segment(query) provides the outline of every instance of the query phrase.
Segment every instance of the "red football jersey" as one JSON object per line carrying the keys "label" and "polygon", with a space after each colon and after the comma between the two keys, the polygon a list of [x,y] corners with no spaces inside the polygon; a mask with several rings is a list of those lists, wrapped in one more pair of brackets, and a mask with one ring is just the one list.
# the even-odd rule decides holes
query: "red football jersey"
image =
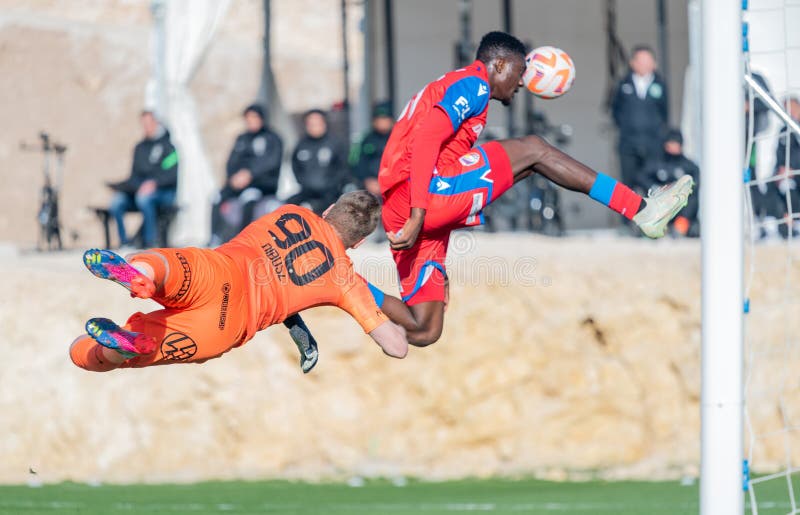
{"label": "red football jersey", "polygon": [[379,183],[383,194],[402,181],[409,179],[411,167],[411,155],[416,131],[432,109],[439,107],[449,116],[454,132],[442,145],[436,164],[436,169],[441,169],[454,162],[471,149],[485,126],[489,101],[491,97],[485,65],[480,61],[475,61],[467,67],[450,72],[428,84],[407,103],[393,129],[384,151],[379,172]]}

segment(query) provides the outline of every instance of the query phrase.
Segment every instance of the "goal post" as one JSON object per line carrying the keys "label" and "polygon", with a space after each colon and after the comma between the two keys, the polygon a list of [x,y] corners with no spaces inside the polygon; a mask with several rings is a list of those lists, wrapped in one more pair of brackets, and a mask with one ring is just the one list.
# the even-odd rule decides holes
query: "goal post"
{"label": "goal post", "polygon": [[700,510],[702,515],[741,515],[744,509],[743,470],[743,211],[744,112],[742,34],[742,3],[732,0],[701,0],[700,63],[696,69],[700,74],[701,92],[700,96],[702,152],[700,190],[702,229],[702,356]]}

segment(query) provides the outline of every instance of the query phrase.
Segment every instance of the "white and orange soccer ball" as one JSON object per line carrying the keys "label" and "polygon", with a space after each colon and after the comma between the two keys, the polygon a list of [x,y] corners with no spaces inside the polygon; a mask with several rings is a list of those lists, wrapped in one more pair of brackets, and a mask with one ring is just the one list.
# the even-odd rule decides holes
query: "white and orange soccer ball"
{"label": "white and orange soccer ball", "polygon": [[556,98],[569,91],[575,79],[575,67],[572,60],[567,53],[558,48],[550,46],[542,46],[531,51],[526,57],[526,69],[523,75],[523,82],[529,91],[542,98],[549,99]]}

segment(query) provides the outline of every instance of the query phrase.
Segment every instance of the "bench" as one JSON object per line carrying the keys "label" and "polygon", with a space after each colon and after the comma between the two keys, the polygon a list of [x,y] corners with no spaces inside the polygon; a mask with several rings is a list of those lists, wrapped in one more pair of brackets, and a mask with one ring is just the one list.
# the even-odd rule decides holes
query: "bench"
{"label": "bench", "polygon": [[[157,213],[157,247],[169,247],[168,237],[169,229],[174,219],[180,210],[180,206],[170,205],[168,206],[159,206]],[[105,248],[110,250],[111,246],[110,224],[114,219],[107,207],[89,206],[89,210],[94,212],[103,227],[105,243]],[[142,231],[143,225],[142,223],[130,241],[136,247],[143,247]],[[125,212],[139,212],[135,208]]]}

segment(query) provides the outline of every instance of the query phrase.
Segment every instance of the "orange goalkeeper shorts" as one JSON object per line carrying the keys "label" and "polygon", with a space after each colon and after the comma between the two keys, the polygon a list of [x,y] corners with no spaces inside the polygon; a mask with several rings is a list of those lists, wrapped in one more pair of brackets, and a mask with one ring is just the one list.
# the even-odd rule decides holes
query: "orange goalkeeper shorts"
{"label": "orange goalkeeper shorts", "polygon": [[[248,312],[247,291],[243,275],[229,257],[214,250],[193,248],[153,249],[128,258],[130,262],[145,261],[156,270],[157,280],[162,269],[166,278],[163,289],[157,290],[153,299],[165,308],[149,313],[135,312],[122,327],[127,330],[142,333],[155,339],[159,345],[157,351],[149,355],[139,356],[125,361],[119,368],[141,367],[174,363],[201,362],[214,358],[245,342]],[[96,344],[91,338],[84,338],[74,344],[71,354],[74,360],[87,355]]]}

